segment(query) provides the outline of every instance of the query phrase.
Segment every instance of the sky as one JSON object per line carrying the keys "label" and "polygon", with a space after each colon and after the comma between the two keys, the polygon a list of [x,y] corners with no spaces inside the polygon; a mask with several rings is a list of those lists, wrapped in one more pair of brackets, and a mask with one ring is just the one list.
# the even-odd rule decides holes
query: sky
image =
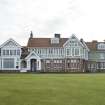
{"label": "sky", "polygon": [[60,33],[62,38],[63,37],[68,37],[68,38],[73,34],[75,34],[79,39],[82,38],[87,42],[88,41],[96,40],[101,41],[105,40],[105,0],[0,0],[0,44],[1,44],[10,38],[12,38],[17,41],[17,42],[23,46],[26,45],[30,34],[30,31],[33,31],[34,37],[54,37],[55,32],[56,33]]}

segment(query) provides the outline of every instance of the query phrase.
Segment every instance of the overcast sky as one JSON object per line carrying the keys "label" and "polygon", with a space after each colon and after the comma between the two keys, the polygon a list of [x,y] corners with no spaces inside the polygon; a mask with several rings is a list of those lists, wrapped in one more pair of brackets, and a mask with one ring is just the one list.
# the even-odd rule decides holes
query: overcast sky
{"label": "overcast sky", "polygon": [[72,33],[77,34],[75,35],[79,38],[83,38],[86,41],[96,40],[103,41],[105,38],[105,0],[0,0],[0,44],[7,40],[8,38],[12,38],[22,45],[26,45],[27,41],[29,37],[30,31],[32,30],[34,34],[34,37],[53,37],[53,34],[56,33],[60,33],[62,37],[70,37]]}

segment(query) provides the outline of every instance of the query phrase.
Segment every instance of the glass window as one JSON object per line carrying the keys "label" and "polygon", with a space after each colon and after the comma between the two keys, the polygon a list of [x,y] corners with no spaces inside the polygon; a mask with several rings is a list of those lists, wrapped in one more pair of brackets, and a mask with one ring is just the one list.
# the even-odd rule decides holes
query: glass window
{"label": "glass window", "polygon": [[20,50],[17,50],[17,55],[20,55]]}
{"label": "glass window", "polygon": [[16,50],[14,50],[14,55],[16,55]]}
{"label": "glass window", "polygon": [[46,63],[50,63],[50,60],[46,60]]}
{"label": "glass window", "polygon": [[75,51],[75,55],[78,56],[79,54],[79,48],[76,48]]}
{"label": "glass window", "polygon": [[6,51],[6,55],[9,55],[9,50],[4,50]]}
{"label": "glass window", "polygon": [[5,50],[3,50],[3,55],[7,55],[5,53]]}
{"label": "glass window", "polygon": [[3,60],[3,67],[6,68],[14,68],[14,59],[12,58],[6,58],[4,59]]}
{"label": "glass window", "polygon": [[72,48],[72,56],[74,56],[74,48]]}
{"label": "glass window", "polygon": [[66,49],[66,51],[67,55],[71,55],[71,49]]}
{"label": "glass window", "polygon": [[56,63],[59,63],[59,61],[58,59]]}
{"label": "glass window", "polygon": [[69,55],[69,49],[67,49],[67,55]]}
{"label": "glass window", "polygon": [[56,60],[54,60],[54,63],[56,63]]}
{"label": "glass window", "polygon": [[100,53],[100,59],[104,59],[104,53]]}
{"label": "glass window", "polygon": [[10,50],[10,55],[13,55],[13,50]]}
{"label": "glass window", "polygon": [[52,54],[53,53],[53,49],[49,49],[49,54]]}
{"label": "glass window", "polygon": [[59,63],[62,63],[62,60],[60,60]]}
{"label": "glass window", "polygon": [[99,43],[98,45],[98,49],[105,49],[105,44],[103,43]]}

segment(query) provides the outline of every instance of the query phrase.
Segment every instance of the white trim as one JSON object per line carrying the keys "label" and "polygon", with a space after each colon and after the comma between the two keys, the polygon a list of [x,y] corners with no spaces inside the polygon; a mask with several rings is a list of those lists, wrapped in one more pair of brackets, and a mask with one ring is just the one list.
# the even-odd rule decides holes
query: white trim
{"label": "white trim", "polygon": [[90,50],[84,41],[83,39],[83,44],[84,44],[86,49],[89,51],[90,51]]}
{"label": "white trim", "polygon": [[30,52],[28,56],[25,58],[26,60],[29,59],[32,54],[34,54],[36,56],[33,58],[38,59],[42,59],[33,51],[31,52]]}
{"label": "white trim", "polygon": [[11,41],[19,47],[22,48],[20,44],[19,44],[14,40],[11,38],[6,41],[1,45],[0,44],[0,48],[4,47],[9,41]]}
{"label": "white trim", "polygon": [[68,42],[73,38],[71,37],[75,37],[78,42],[79,42],[82,47],[84,47],[84,46],[74,34],[72,34],[70,38],[63,44],[63,47],[65,47]]}
{"label": "white trim", "polygon": [[[80,49],[78,46],[78,48],[74,48],[74,56],[80,56]],[[75,53],[76,49],[78,49],[79,53],[78,55],[75,55]]]}

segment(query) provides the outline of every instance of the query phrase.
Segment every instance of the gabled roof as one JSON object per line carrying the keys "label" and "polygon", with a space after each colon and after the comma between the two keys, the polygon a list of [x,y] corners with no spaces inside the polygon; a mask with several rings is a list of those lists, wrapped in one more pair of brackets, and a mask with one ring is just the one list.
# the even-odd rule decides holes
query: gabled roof
{"label": "gabled roof", "polygon": [[11,38],[6,41],[1,45],[0,44],[0,48],[4,47],[7,43],[11,41],[12,42],[16,45],[21,48],[21,45],[16,42],[16,41]]}
{"label": "gabled roof", "polygon": [[84,47],[84,46],[77,37],[76,37],[73,33],[71,37],[70,35],[70,38],[65,42],[63,46],[64,46],[73,38],[74,38],[79,42],[82,47]]}
{"label": "gabled roof", "polygon": [[91,51],[90,50],[83,39],[80,39],[80,41],[84,46],[87,50],[87,51]]}
{"label": "gabled roof", "polygon": [[[48,47],[62,47],[66,45],[66,42],[67,44],[69,40],[73,37],[75,37],[82,47],[84,47],[89,50],[86,44],[83,44],[73,33],[72,36],[69,38],[60,38],[59,40],[59,44],[51,44],[51,38],[29,38],[27,46],[28,48],[31,47],[29,48],[36,47],[40,47],[42,48],[45,47],[43,48]],[[84,41],[84,43],[85,43],[85,42]]]}
{"label": "gabled roof", "polygon": [[51,44],[51,38],[29,38],[28,42],[27,47],[62,47],[64,43],[69,39],[67,38],[61,38],[60,37],[59,44]]}
{"label": "gabled roof", "polygon": [[32,60],[33,58],[38,59],[42,59],[33,51],[29,53],[28,56],[25,57],[25,59],[30,59],[32,55]]}

